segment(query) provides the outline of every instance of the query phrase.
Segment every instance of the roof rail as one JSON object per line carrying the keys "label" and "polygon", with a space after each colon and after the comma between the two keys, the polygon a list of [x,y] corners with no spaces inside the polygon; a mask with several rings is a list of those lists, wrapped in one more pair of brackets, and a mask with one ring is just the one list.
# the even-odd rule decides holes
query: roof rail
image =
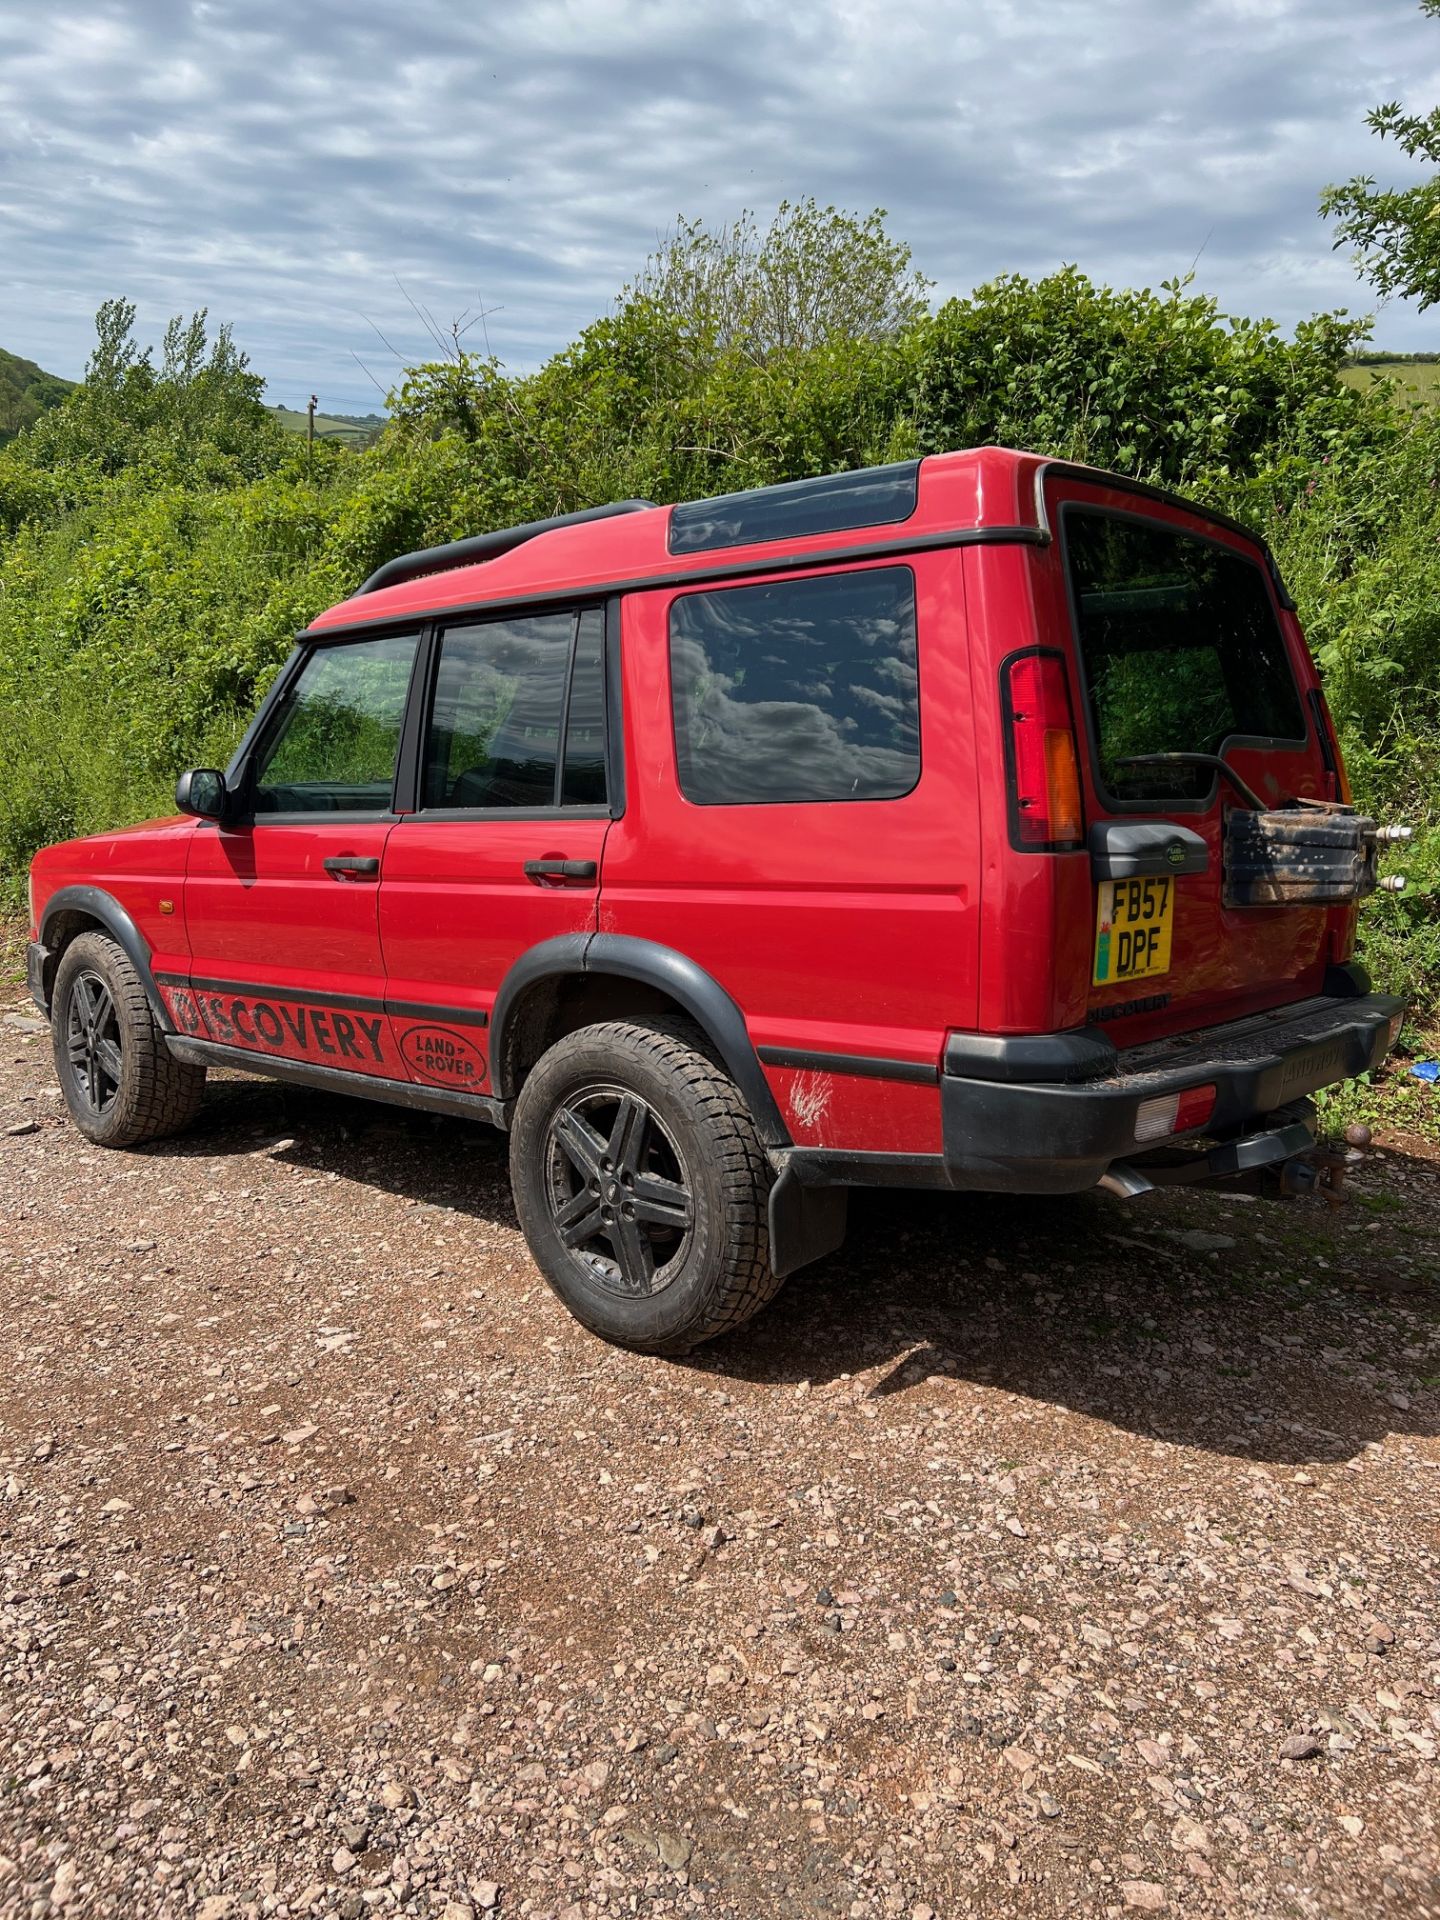
{"label": "roof rail", "polygon": [[398,556],[382,564],[361,584],[354,598],[431,574],[492,559],[512,550],[535,537],[557,529],[653,508],[656,503],[643,499],[629,499],[515,526]]}

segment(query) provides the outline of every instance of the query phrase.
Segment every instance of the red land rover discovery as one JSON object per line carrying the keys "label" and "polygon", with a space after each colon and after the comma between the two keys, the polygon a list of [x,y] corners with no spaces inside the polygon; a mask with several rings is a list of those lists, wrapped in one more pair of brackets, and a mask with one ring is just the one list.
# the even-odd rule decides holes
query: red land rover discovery
{"label": "red land rover discovery", "polygon": [[1291,603],[1267,551],[1243,529],[1182,500],[1088,469],[986,448],[662,509],[634,500],[396,558],[304,632],[228,768],[182,775],[175,818],[45,849],[33,864],[29,984],[52,1023],[58,1076],[77,1126],[95,1143],[126,1147],[184,1126],[213,1064],[489,1121],[509,1131],[515,1206],[538,1266],[574,1314],[608,1340],[675,1353],[736,1325],[843,1235],[847,1188],[870,1183],[1047,1194],[1276,1172],[1287,1191],[1324,1181],[1306,1094],[1382,1061],[1402,1016],[1351,960],[1357,900],[1375,887],[1376,825],[1353,812],[1327,709]]}

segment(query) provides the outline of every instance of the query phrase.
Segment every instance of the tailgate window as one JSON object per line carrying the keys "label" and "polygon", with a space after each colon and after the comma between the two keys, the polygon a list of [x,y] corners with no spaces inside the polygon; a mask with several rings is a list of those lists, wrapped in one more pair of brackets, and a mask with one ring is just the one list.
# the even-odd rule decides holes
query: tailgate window
{"label": "tailgate window", "polygon": [[1198,802],[1209,794],[1215,775],[1210,767],[1139,767],[1125,764],[1132,756],[1179,752],[1215,754],[1233,740],[1303,746],[1306,734],[1303,710],[1262,567],[1232,548],[1161,524],[1069,507],[1062,519],[1075,626],[1087,688],[1098,783],[1116,804]]}

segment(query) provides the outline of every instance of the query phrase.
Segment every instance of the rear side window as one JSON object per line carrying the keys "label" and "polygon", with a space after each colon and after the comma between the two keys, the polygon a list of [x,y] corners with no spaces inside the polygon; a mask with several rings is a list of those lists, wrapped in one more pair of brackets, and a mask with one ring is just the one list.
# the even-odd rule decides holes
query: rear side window
{"label": "rear side window", "polygon": [[1304,744],[1304,713],[1262,568],[1234,550],[1165,526],[1069,509],[1062,515],[1067,562],[1102,786],[1121,801],[1197,800],[1208,794],[1215,776],[1210,768],[1127,765],[1134,756],[1179,752],[1216,754],[1232,736]]}
{"label": "rear side window", "polygon": [[425,749],[422,805],[428,809],[546,809],[560,804],[605,806],[606,797],[602,611],[591,609],[494,621],[451,629],[442,634]]}
{"label": "rear side window", "polygon": [[900,797],[913,789],[921,772],[914,576],[906,567],[890,567],[684,595],[673,603],[670,616],[670,660],[679,782],[685,797],[701,805],[823,802]]}

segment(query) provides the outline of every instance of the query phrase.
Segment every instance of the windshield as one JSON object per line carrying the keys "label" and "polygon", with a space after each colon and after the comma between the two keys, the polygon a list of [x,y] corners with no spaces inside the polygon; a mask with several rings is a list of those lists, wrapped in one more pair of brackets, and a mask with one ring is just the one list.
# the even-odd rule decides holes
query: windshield
{"label": "windshield", "polygon": [[1179,801],[1203,799],[1215,776],[1209,767],[1137,767],[1124,764],[1131,756],[1179,752],[1215,754],[1233,737],[1303,744],[1306,731],[1301,703],[1262,569],[1235,550],[1160,524],[1071,509],[1063,515],[1066,554],[1102,788],[1119,801]]}

